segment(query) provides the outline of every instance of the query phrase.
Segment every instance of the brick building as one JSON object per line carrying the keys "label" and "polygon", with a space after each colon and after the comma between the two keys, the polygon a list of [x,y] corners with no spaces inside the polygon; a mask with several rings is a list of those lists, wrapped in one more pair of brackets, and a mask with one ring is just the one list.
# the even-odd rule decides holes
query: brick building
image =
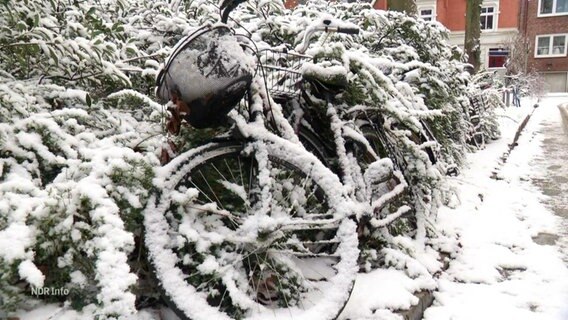
{"label": "brick building", "polygon": [[[481,60],[482,68],[497,70],[504,74],[504,64],[509,54],[508,43],[518,34],[520,1],[518,0],[483,0],[481,11],[481,35],[480,39],[481,49]],[[450,43],[463,47],[465,35],[465,26],[466,0],[416,0],[418,11],[418,15],[427,20],[437,20],[445,26],[451,31],[450,38]]]}
{"label": "brick building", "polygon": [[[482,67],[490,69],[500,70],[504,73],[503,65],[507,58],[509,51],[507,47],[507,43],[518,34],[519,24],[519,16],[520,0],[483,0],[481,17],[482,33],[480,38],[481,46],[481,59]],[[438,21],[448,28],[451,32],[450,37],[450,43],[463,47],[465,34],[465,22],[466,0],[416,0],[419,16],[427,20],[434,20]],[[374,8],[382,10],[387,10],[387,0],[374,0]],[[292,7],[303,0],[285,0],[286,7]]]}
{"label": "brick building", "polygon": [[520,31],[528,41],[528,58],[526,63],[528,71],[535,71],[541,74],[545,81],[547,90],[554,92],[568,92],[568,0],[521,0]]}
{"label": "brick building", "polygon": [[[483,0],[481,15],[482,34],[480,39],[481,45],[481,57],[482,67],[489,69],[504,71],[503,65],[509,54],[508,44],[519,32],[528,42],[528,57],[526,63],[526,71],[536,71],[542,75],[546,83],[545,90],[555,92],[568,92],[568,0]],[[418,15],[427,20],[436,20],[444,25],[451,31],[450,40],[452,44],[463,46],[465,33],[465,22],[466,0],[416,0],[418,11]],[[375,7],[379,9],[386,9],[386,0],[377,0]]]}
{"label": "brick building", "polygon": [[[560,92],[568,92],[568,0],[483,0],[480,21],[482,31],[480,39],[482,68],[505,73],[504,65],[510,53],[508,45],[519,33],[529,42],[528,58],[525,64],[527,71],[536,71],[544,77],[547,91]],[[416,0],[418,15],[424,19],[438,21],[450,30],[450,43],[463,47],[465,34],[465,22],[466,0]],[[388,0],[375,0],[373,6],[377,9],[386,10]],[[285,0],[286,7],[293,7],[304,0]]]}

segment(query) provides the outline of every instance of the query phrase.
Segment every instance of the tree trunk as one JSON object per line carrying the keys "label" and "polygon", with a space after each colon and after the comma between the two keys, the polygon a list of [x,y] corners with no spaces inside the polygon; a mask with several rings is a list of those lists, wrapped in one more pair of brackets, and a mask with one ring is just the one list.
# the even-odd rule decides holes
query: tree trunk
{"label": "tree trunk", "polygon": [[469,72],[473,74],[478,72],[481,64],[480,57],[481,50],[480,45],[480,37],[481,31],[480,20],[481,6],[482,0],[467,0],[466,13],[466,21],[465,40],[464,45],[465,51],[468,56],[468,63],[474,67]]}
{"label": "tree trunk", "polygon": [[396,11],[400,12],[404,12],[409,15],[416,15],[417,11],[415,0],[388,0],[387,3],[388,10]]}

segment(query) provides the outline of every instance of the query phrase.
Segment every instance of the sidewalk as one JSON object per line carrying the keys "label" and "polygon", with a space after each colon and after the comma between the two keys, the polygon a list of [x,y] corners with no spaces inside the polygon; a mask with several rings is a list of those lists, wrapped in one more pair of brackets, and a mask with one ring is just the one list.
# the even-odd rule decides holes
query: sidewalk
{"label": "sidewalk", "polygon": [[[483,150],[471,155],[469,168],[451,182],[459,193],[458,205],[454,208],[443,208],[439,215],[439,222],[445,232],[458,237],[460,249],[452,256],[449,269],[440,277],[434,303],[425,313],[425,320],[468,319],[477,320],[506,319],[563,320],[568,319],[568,269],[557,246],[537,243],[544,234],[566,239],[566,235],[562,235],[562,221],[544,204],[551,200],[532,181],[538,177],[548,177],[550,168],[549,158],[543,156],[543,152],[550,152],[547,148],[556,142],[550,139],[546,123],[558,122],[560,118],[557,107],[558,102],[568,101],[568,97],[550,97],[542,100],[520,137],[518,145],[511,153],[505,163],[501,163],[500,157],[508,149],[507,144],[513,141],[517,126],[532,109],[532,102],[525,99],[522,109],[509,108],[501,115],[503,138],[490,144]],[[560,174],[551,175],[560,182],[567,177]],[[559,155],[564,151],[558,146]]]}
{"label": "sidewalk", "polygon": [[[559,116],[563,113],[564,119],[560,117],[545,117],[541,123],[541,127],[538,132],[543,136],[542,145],[542,154],[533,161],[536,167],[542,168],[540,171],[535,173],[533,178],[533,182],[546,197],[543,202],[552,212],[561,218],[561,224],[560,233],[555,235],[542,234],[539,238],[542,242],[553,245],[554,244],[559,247],[562,253],[564,262],[568,265],[568,163],[566,160],[568,153],[568,97],[565,104],[559,106]],[[545,110],[549,113],[553,110]]]}

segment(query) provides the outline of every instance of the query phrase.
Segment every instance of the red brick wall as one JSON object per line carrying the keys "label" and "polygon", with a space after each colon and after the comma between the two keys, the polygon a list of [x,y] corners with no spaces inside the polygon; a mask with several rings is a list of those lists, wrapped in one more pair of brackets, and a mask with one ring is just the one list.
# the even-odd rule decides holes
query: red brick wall
{"label": "red brick wall", "polygon": [[387,9],[387,0],[376,0],[374,4],[374,8],[376,9],[385,10]]}
{"label": "red brick wall", "polygon": [[[498,28],[518,28],[518,23],[519,19],[518,18],[520,7],[520,2],[525,0],[500,0],[499,6],[500,16],[499,14]],[[539,0],[534,0],[530,2],[538,1]]]}
{"label": "red brick wall", "polygon": [[437,0],[437,15],[436,20],[437,20],[444,25],[451,31],[465,31],[465,20],[466,4],[466,0]]}
{"label": "red brick wall", "polygon": [[[465,25],[466,0],[437,0],[437,20],[446,26],[450,31],[465,31]],[[498,28],[518,28],[518,19],[520,3],[521,0],[499,0],[499,15]]]}
{"label": "red brick wall", "polygon": [[298,4],[299,3],[298,0],[284,0],[284,6],[288,9],[290,9],[296,7]]}
{"label": "red brick wall", "polygon": [[533,0],[528,2],[526,22],[526,36],[529,41],[529,53],[528,66],[530,71],[568,71],[568,56],[551,58],[534,58],[535,50],[535,44],[536,36],[539,35],[563,33],[568,33],[568,15],[561,16],[541,17],[537,17],[538,7],[538,0]]}

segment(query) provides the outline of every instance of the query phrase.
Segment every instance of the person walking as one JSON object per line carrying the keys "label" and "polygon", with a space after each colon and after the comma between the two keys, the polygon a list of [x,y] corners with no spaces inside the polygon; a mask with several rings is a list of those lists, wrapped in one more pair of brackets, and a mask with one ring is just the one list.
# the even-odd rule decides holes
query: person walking
{"label": "person walking", "polygon": [[520,108],[521,107],[520,100],[520,89],[518,84],[514,84],[512,89],[513,95],[513,103],[516,107]]}

